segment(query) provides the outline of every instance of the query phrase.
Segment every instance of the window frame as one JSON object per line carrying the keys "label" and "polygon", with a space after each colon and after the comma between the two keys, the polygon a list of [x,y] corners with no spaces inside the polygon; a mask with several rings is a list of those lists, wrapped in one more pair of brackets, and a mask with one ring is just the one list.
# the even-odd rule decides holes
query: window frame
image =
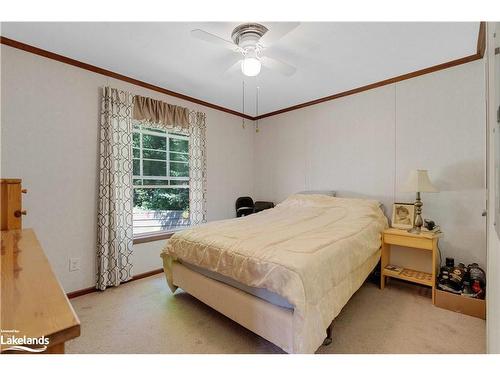
{"label": "window frame", "polygon": [[[132,131],[132,136],[139,133],[139,147],[135,147],[132,141],[132,149],[139,149],[139,157],[135,157],[132,151],[132,161],[139,160],[139,175],[134,175],[132,170],[132,189],[141,188],[151,189],[155,188],[174,189],[190,189],[190,179],[189,172],[187,177],[180,177],[170,176],[171,168],[170,163],[180,163],[188,165],[188,172],[190,163],[189,156],[189,144],[190,140],[188,134],[183,134],[177,131],[170,131],[167,129],[157,129],[163,131],[155,131],[145,125],[139,124],[134,124]],[[170,238],[176,232],[188,228],[188,227],[171,228],[157,231],[133,234],[133,244],[137,244],[161,240]],[[145,176],[143,173],[143,160],[150,161],[158,161],[166,163],[166,176]],[[143,147],[143,135],[147,135],[163,137],[166,141],[166,146],[165,150],[146,148]],[[170,151],[170,138],[175,139],[184,140],[188,142],[188,152]],[[146,150],[165,153],[165,159],[152,159],[143,157],[143,150]],[[144,180],[162,180],[167,181],[167,184],[161,185],[143,185]],[[188,155],[188,161],[179,161],[170,159],[171,153],[176,154]],[[170,181],[184,181],[188,184],[171,185]],[[137,180],[141,181],[140,186],[133,182]]]}

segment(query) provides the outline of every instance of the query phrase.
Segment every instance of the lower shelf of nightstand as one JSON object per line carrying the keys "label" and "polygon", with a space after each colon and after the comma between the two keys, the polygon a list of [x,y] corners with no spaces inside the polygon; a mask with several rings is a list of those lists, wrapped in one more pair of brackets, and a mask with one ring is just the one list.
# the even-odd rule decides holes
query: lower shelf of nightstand
{"label": "lower shelf of nightstand", "polygon": [[408,268],[404,268],[402,272],[400,273],[385,269],[383,271],[383,275],[389,277],[396,278],[432,287],[434,285],[432,277],[432,274],[420,271],[413,270]]}

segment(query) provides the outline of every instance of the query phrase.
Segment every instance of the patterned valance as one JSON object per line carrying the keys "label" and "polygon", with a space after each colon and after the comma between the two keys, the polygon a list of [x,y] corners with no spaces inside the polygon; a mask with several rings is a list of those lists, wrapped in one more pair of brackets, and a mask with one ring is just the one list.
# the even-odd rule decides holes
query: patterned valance
{"label": "patterned valance", "polygon": [[133,120],[144,121],[162,125],[166,127],[176,127],[187,130],[189,127],[189,109],[184,107],[174,105],[147,97],[144,97],[136,95],[133,99]]}

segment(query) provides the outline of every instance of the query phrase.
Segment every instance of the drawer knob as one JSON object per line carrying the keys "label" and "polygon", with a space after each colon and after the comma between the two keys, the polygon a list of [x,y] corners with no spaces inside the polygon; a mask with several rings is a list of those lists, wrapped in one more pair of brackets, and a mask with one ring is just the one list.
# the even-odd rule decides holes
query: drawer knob
{"label": "drawer knob", "polygon": [[18,210],[14,212],[14,216],[18,218],[22,216],[20,215],[27,215],[27,211],[25,210]]}
{"label": "drawer knob", "polygon": [[20,191],[24,194],[25,194],[29,191],[27,189],[23,189]]}

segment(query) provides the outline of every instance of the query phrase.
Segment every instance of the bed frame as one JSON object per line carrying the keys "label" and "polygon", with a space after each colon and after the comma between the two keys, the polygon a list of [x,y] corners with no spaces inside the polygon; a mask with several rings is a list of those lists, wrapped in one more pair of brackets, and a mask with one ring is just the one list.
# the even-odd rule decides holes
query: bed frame
{"label": "bed frame", "polygon": [[[278,306],[221,282],[207,277],[186,267],[178,262],[173,262],[172,267],[173,284],[214,309],[246,328],[276,345],[289,354],[293,349],[293,310]],[[333,320],[326,332],[326,337],[322,345],[328,345],[332,343],[333,329]]]}
{"label": "bed frame", "polygon": [[[170,284],[180,288],[194,297],[246,328],[276,345],[288,353],[293,353],[293,310],[278,306],[224,283],[205,276],[184,266],[180,262],[169,260],[162,255],[167,282],[169,282],[169,274],[167,270],[171,270],[171,277]],[[381,248],[360,267],[360,274],[352,272],[346,281],[352,288],[349,298],[344,301],[344,305],[361,286],[380,260]],[[332,321],[326,330],[326,337],[323,342],[323,346],[332,344],[334,320]],[[381,204],[382,213],[385,209]]]}

